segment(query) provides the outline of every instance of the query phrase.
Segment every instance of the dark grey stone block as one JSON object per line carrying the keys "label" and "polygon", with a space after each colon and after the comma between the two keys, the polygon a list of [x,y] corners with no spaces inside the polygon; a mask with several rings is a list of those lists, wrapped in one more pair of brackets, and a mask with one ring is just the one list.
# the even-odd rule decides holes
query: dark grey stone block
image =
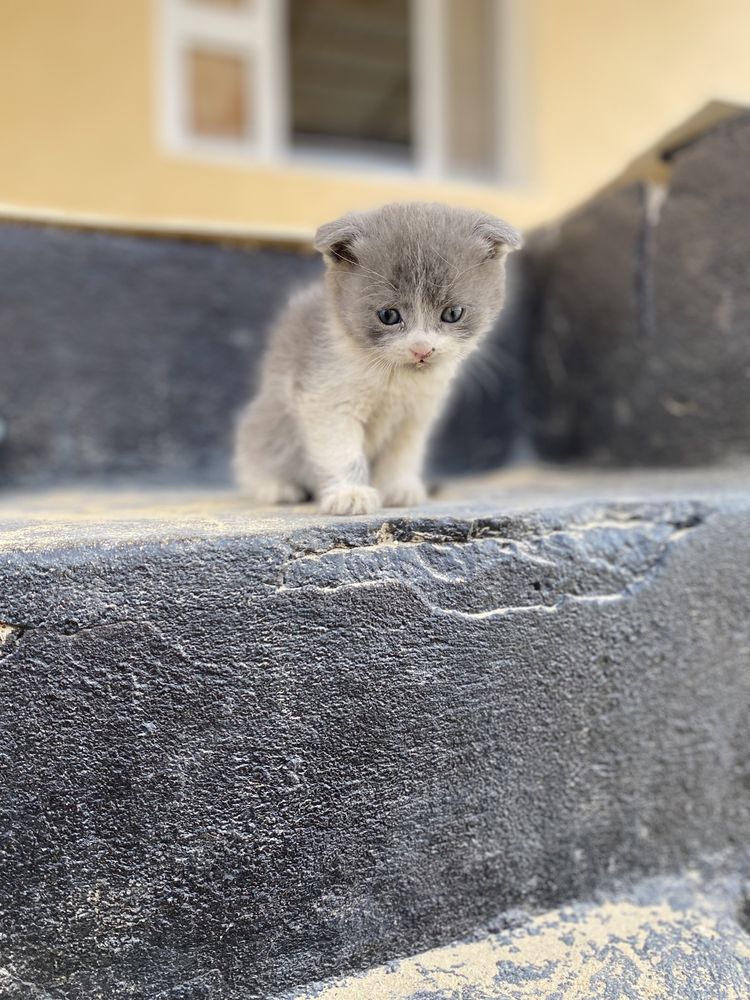
{"label": "dark grey stone block", "polygon": [[[639,246],[642,239],[644,191],[638,184],[593,202],[556,229],[532,235],[524,262],[534,304],[534,313],[527,319],[530,421],[534,441],[543,457],[562,459],[594,456],[603,460],[617,447],[622,435],[620,422],[624,413],[630,414],[632,394],[637,390],[636,369],[643,365],[654,342],[644,343],[640,328]],[[640,447],[640,437],[633,441],[630,427],[624,437],[633,448]]]}
{"label": "dark grey stone block", "polygon": [[0,350],[0,417],[4,431],[0,447],[0,483],[20,485],[132,476],[169,482],[179,479],[214,481],[227,478],[227,457],[233,416],[248,392],[253,368],[261,349],[266,328],[290,287],[319,273],[317,261],[301,254],[222,247],[213,244],[31,226],[0,225]]}
{"label": "dark grey stone block", "polygon": [[[654,458],[667,454],[671,439],[677,439],[680,460],[697,463],[750,453],[750,282],[748,276],[750,245],[750,114],[715,130],[674,155],[670,188],[654,230],[651,271],[653,328],[665,344],[651,376],[658,385],[658,405],[654,405]],[[669,385],[664,374],[672,372]]]}
{"label": "dark grey stone block", "polygon": [[582,458],[609,465],[694,464],[730,459],[750,452],[750,287],[745,277],[750,249],[750,192],[746,181],[750,162],[750,115],[744,113],[696,138],[670,154],[671,173],[665,190],[647,180],[601,195],[530,246],[540,321],[530,328],[530,390],[535,439],[544,456]]}
{"label": "dark grey stone block", "polygon": [[699,499],[688,496],[660,501],[589,503],[512,513],[497,499],[367,519],[328,521],[301,512],[252,518],[233,500],[191,502],[88,511],[5,506],[0,546],[0,728],[0,907],[4,960],[16,979],[64,1000],[172,997],[248,998],[447,942],[509,907],[532,908],[587,894],[615,878],[671,869],[746,842],[750,832],[750,763],[747,752],[750,639],[750,503],[745,496]]}
{"label": "dark grey stone block", "polygon": [[[226,482],[234,416],[249,392],[270,324],[291,290],[321,273],[317,258],[298,252],[230,247],[216,244],[0,223],[0,351],[0,486],[133,478],[154,482]],[[496,465],[508,455],[518,424],[519,366],[510,348],[493,339],[484,360],[472,366],[433,449],[432,472],[476,470]]]}

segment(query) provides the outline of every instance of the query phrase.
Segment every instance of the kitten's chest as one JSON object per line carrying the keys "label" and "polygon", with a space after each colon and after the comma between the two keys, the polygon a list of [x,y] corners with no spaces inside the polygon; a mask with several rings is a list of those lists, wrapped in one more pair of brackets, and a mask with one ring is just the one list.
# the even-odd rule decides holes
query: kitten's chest
{"label": "kitten's chest", "polygon": [[435,394],[441,390],[429,377],[424,379],[413,377],[395,380],[386,385],[371,399],[367,418],[364,422],[365,438],[365,447],[368,459],[374,458],[411,422],[426,418],[425,414],[434,407]]}
{"label": "kitten's chest", "polygon": [[368,420],[365,424],[365,448],[368,459],[372,459],[383,450],[404,425],[405,421],[409,419],[409,411],[400,398],[394,397],[385,397],[379,406],[373,410]]}

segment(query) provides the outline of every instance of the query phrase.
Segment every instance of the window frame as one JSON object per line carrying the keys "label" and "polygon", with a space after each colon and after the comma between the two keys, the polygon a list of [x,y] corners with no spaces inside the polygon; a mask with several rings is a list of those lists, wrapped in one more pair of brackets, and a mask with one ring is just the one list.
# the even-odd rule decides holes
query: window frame
{"label": "window frame", "polygon": [[[446,6],[453,0],[410,0],[411,34],[411,64],[413,68],[412,131],[413,164],[394,163],[371,152],[305,150],[293,147],[290,131],[286,26],[287,0],[247,0],[236,8],[212,7],[197,0],[156,0],[159,11],[157,38],[157,62],[160,85],[159,138],[169,152],[184,157],[245,166],[280,166],[286,169],[373,172],[415,180],[430,180],[487,186],[521,184],[527,159],[524,151],[525,121],[523,105],[527,89],[524,83],[527,32],[525,0],[492,0],[497,50],[493,76],[500,121],[497,130],[496,171],[493,177],[467,177],[450,171],[446,155],[447,123]],[[250,67],[246,100],[253,111],[257,134],[239,139],[199,136],[190,130],[185,52],[191,45],[248,58]]]}

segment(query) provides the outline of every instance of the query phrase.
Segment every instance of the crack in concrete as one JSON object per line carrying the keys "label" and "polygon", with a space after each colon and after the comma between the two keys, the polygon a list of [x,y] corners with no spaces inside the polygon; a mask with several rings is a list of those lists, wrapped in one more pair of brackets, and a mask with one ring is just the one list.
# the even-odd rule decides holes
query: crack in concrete
{"label": "crack in concrete", "polygon": [[[631,515],[622,519],[605,516],[536,534],[530,533],[526,540],[508,538],[489,525],[482,534],[477,534],[474,521],[468,522],[466,534],[461,540],[436,541],[423,538],[421,533],[416,533],[405,541],[397,541],[390,532],[384,534],[383,529],[390,527],[387,521],[372,544],[366,545],[336,546],[320,552],[305,552],[294,556],[283,565],[276,592],[300,591],[327,594],[365,589],[403,587],[416,596],[430,612],[466,620],[478,621],[517,615],[554,615],[572,606],[585,604],[603,607],[625,601],[647,587],[664,564],[671,547],[707,520],[706,512],[694,511],[685,517],[669,519],[661,522]],[[527,547],[528,543],[558,536],[584,538],[593,530],[606,529],[627,532],[640,527],[658,528],[660,524],[671,529],[668,537],[658,545],[651,562],[644,572],[633,576],[618,589],[587,594],[564,592],[555,600],[548,603],[511,604],[475,611],[438,605],[413,579],[387,572],[374,579],[350,579],[332,584],[318,584],[306,581],[289,584],[287,574],[291,568],[304,562],[324,562],[331,556],[365,555],[406,545],[431,545],[445,550],[472,542],[495,541],[522,560],[548,568],[559,566],[559,561],[545,558]],[[418,557],[415,562],[429,578],[445,584],[465,584],[471,582],[468,576],[442,573]],[[593,566],[597,560],[589,554],[581,553],[583,559]],[[387,536],[387,541],[377,540]]]}
{"label": "crack in concrete", "polygon": [[648,585],[653,574],[649,573],[642,578],[628,583],[622,590],[592,594],[575,594],[565,593],[557,601],[547,604],[540,603],[523,605],[505,605],[480,611],[468,611],[456,608],[445,608],[433,602],[423,590],[409,580],[386,577],[377,580],[347,581],[331,586],[310,584],[300,587],[284,587],[279,589],[290,591],[309,591],[326,594],[363,589],[389,589],[395,585],[402,586],[417,597],[431,613],[465,620],[476,621],[519,615],[550,615],[559,613],[570,606],[584,604],[603,606],[621,602]]}
{"label": "crack in concrete", "polygon": [[[622,511],[619,517],[616,511],[603,510],[600,515],[584,521],[572,521],[564,526],[557,527],[533,522],[533,512],[526,516],[491,518],[478,517],[466,520],[450,520],[450,530],[429,530],[420,523],[402,519],[383,522],[375,533],[365,540],[340,538],[327,547],[319,548],[305,547],[293,552],[283,565],[282,570],[301,560],[389,547],[430,544],[439,545],[461,545],[489,539],[513,542],[564,532],[570,534],[582,534],[592,529],[607,528],[619,529],[640,526],[655,526],[661,523],[677,529],[696,527],[706,519],[707,514],[702,505],[697,505],[686,517],[657,519],[645,517],[635,511]],[[515,532],[509,532],[509,528],[515,528]]]}
{"label": "crack in concrete", "polygon": [[[707,520],[708,511],[693,505],[683,517],[649,518],[637,510],[625,511],[602,510],[598,515],[567,524],[538,522],[531,514],[528,518],[479,518],[451,521],[434,529],[424,522],[404,520],[385,521],[368,536],[334,540],[330,547],[295,551],[281,565],[277,583],[271,585],[274,592],[316,592],[325,594],[358,589],[403,587],[415,594],[430,612],[468,620],[485,620],[513,615],[551,615],[577,603],[603,606],[626,599],[648,584],[673,544]],[[586,539],[590,532],[603,529],[625,533],[635,530],[652,529],[656,532],[670,528],[669,537],[659,543],[652,561],[644,573],[634,576],[617,589],[589,593],[563,592],[550,602],[514,603],[478,610],[441,606],[414,580],[399,574],[397,564],[382,567],[364,564],[363,571],[379,573],[374,579],[344,579],[331,583],[319,583],[302,579],[289,583],[288,576],[290,570],[305,563],[323,563],[340,556],[342,574],[351,571],[347,563],[350,557],[367,557],[386,550],[410,549],[410,568],[419,570],[427,579],[446,586],[471,586],[473,575],[440,568],[430,564],[426,556],[429,551],[449,552],[469,545],[481,547],[491,542],[499,546],[498,556],[516,558],[526,566],[536,566],[544,572],[564,567],[564,559],[547,557],[535,547],[545,540],[564,538]],[[7,646],[11,649],[29,632],[46,632],[69,638],[86,632],[128,625],[143,626],[148,623],[128,617],[82,624],[75,620],[38,624],[0,620],[0,648]],[[599,554],[579,550],[579,561],[601,571],[629,572],[604,550]]]}

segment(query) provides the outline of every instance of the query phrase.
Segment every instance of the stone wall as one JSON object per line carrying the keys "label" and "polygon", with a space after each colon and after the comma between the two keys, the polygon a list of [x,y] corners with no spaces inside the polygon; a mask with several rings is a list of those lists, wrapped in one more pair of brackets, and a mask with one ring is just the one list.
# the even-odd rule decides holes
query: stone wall
{"label": "stone wall", "polygon": [[750,246],[750,114],[740,114],[666,153],[666,179],[636,181],[598,196],[555,228],[531,238],[525,266],[532,286],[535,311],[526,328],[529,356],[528,400],[534,440],[544,458],[581,459],[604,465],[686,465],[725,461],[750,454],[750,284],[747,275]]}

